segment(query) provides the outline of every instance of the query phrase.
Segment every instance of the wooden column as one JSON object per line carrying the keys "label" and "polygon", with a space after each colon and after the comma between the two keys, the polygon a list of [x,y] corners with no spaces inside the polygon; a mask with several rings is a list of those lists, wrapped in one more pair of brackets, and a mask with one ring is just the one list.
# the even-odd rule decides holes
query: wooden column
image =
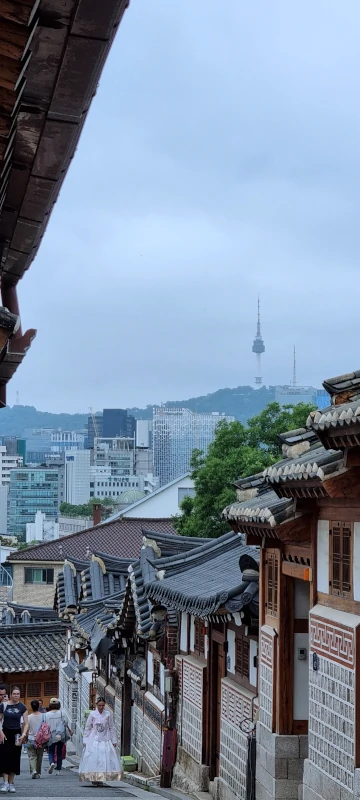
{"label": "wooden column", "polygon": [[276,689],[276,733],[289,735],[292,733],[293,713],[293,689],[294,661],[294,579],[283,574],[280,567],[279,584],[279,609],[278,632],[277,684]]}

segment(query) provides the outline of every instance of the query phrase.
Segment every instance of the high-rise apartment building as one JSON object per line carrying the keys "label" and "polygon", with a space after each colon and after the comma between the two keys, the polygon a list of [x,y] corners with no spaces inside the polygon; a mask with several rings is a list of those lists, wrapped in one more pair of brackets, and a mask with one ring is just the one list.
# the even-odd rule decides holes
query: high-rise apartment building
{"label": "high-rise apartment building", "polygon": [[220,421],[225,420],[229,422],[234,421],[235,417],[217,413],[196,413],[184,408],[154,407],[153,412],[153,451],[154,473],[159,479],[161,487],[189,471],[192,451],[197,448],[206,454],[209,444],[213,441],[217,427]]}
{"label": "high-rise apartment building", "polygon": [[65,502],[74,505],[86,504],[89,500],[90,496],[90,450],[65,450]]}
{"label": "high-rise apartment building", "polygon": [[11,470],[10,475],[8,510],[8,533],[18,537],[20,541],[25,541],[26,531],[26,523],[35,522],[36,511],[41,511],[49,518],[58,518],[58,482],[59,478],[57,469],[37,468],[18,468]]}

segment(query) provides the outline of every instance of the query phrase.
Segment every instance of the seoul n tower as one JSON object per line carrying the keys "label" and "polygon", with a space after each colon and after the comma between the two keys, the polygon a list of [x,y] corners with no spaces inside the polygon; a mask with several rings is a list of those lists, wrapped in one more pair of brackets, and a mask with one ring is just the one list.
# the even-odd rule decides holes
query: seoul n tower
{"label": "seoul n tower", "polygon": [[261,355],[265,352],[265,347],[263,339],[261,334],[260,315],[260,300],[258,295],[258,314],[256,334],[255,338],[253,343],[252,352],[256,354],[257,375],[255,378],[255,384],[258,386],[262,385]]}

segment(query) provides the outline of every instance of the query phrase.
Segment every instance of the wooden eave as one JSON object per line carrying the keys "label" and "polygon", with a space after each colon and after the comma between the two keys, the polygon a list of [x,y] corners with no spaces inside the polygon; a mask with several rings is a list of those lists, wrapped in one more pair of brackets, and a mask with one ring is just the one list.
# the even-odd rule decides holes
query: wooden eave
{"label": "wooden eave", "polygon": [[272,527],[264,523],[260,523],[237,521],[232,520],[230,524],[233,529],[240,533],[246,534],[248,544],[253,544],[253,537],[256,537],[259,544],[261,538],[276,540],[284,543],[309,542],[311,539],[311,526],[310,522],[311,518],[310,514],[300,514],[289,521]]}
{"label": "wooden eave", "polygon": [[[4,0],[0,0],[0,274],[3,293],[6,286],[15,286],[35,257],[77,145],[112,42],[129,0]],[[36,332],[28,331],[8,360],[0,364],[0,386],[7,384]],[[3,303],[15,314],[15,310],[3,298]]]}
{"label": "wooden eave", "polygon": [[303,499],[316,499],[322,497],[326,497],[327,493],[324,487],[323,482],[319,479],[313,479],[315,480],[293,481],[280,482],[273,486],[274,489],[279,497]]}
{"label": "wooden eave", "polygon": [[316,431],[321,442],[326,449],[342,450],[347,448],[360,447],[360,424],[358,425],[345,426],[345,425]]}

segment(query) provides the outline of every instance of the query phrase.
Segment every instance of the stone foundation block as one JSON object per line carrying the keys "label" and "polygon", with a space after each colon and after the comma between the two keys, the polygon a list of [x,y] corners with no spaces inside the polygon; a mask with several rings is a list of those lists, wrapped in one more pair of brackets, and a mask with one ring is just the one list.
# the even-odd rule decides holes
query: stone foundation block
{"label": "stone foundation block", "polygon": [[340,787],[340,794],[341,800],[354,800],[354,793],[349,790],[342,787]]}
{"label": "stone foundation block", "polygon": [[285,735],[280,735],[272,733],[265,728],[260,722],[257,726],[257,737],[259,744],[265,748],[270,754],[279,758],[300,758],[300,751],[299,736]]}
{"label": "stone foundation block", "polygon": [[[304,787],[309,788],[312,790],[322,798],[326,800],[341,800],[341,794],[340,785],[337,783],[330,777],[323,773],[307,759],[304,762]],[[304,800],[305,800],[305,793],[304,795]]]}
{"label": "stone foundation block", "polygon": [[256,800],[273,800],[273,799],[270,793],[257,781],[256,782]]}
{"label": "stone foundation block", "polygon": [[307,786],[303,784],[303,800],[325,800],[321,796]]}
{"label": "stone foundation block", "polygon": [[268,771],[264,769],[261,765],[257,765],[256,774],[257,783],[265,789],[274,800],[298,800],[298,787],[299,783],[298,780],[293,780],[277,778],[272,777]]}
{"label": "stone foundation block", "polygon": [[288,760],[285,758],[278,758],[267,753],[266,762],[266,770],[273,778],[278,779],[286,779],[289,777],[288,772]]}
{"label": "stone foundation block", "polygon": [[306,735],[299,735],[299,757],[302,759],[308,758],[308,736]]}
{"label": "stone foundation block", "polygon": [[288,771],[287,776],[289,779],[298,781],[298,783],[302,783],[303,779],[304,763],[302,759],[296,758],[298,759],[288,759],[287,762]]}
{"label": "stone foundation block", "polygon": [[177,788],[186,793],[203,792],[208,792],[209,788],[209,767],[198,763],[185,751],[183,747],[178,746],[177,751],[177,760],[174,769],[172,783],[172,788]]}
{"label": "stone foundation block", "polygon": [[354,771],[354,795],[357,799],[358,798],[360,797],[360,769],[356,768]]}

